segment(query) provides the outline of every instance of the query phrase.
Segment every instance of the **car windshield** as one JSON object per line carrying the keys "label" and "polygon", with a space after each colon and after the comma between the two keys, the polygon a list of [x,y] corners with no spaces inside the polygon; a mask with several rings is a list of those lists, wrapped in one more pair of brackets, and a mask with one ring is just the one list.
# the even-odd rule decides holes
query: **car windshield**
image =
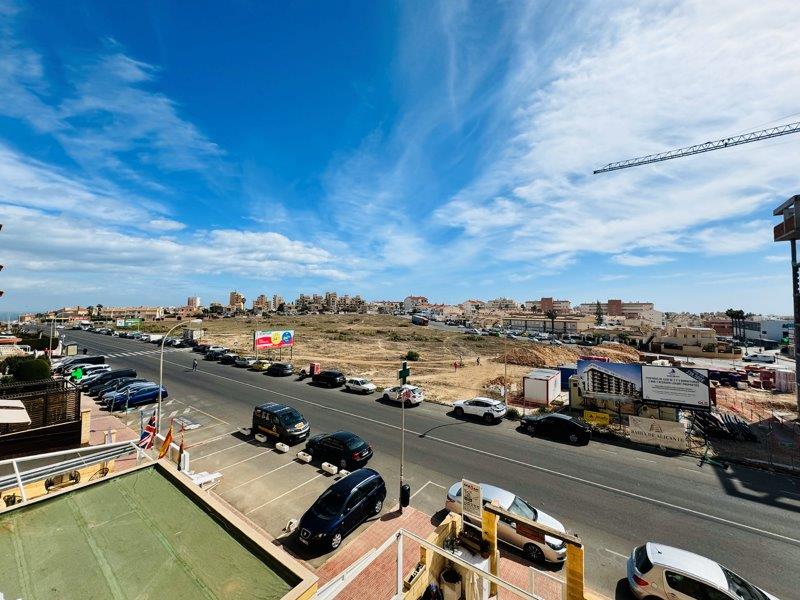
{"label": "car windshield", "polygon": [[509,508],[509,512],[519,515],[534,521],[537,521],[537,511],[521,498],[516,496],[511,504]]}
{"label": "car windshield", "polygon": [[767,596],[757,588],[723,566],[722,570],[727,580],[730,593],[736,598],[743,600],[768,600]]}
{"label": "car windshield", "polygon": [[339,515],[348,496],[335,488],[328,488],[318,499],[314,504],[312,508],[315,513],[322,518],[331,518]]}
{"label": "car windshield", "polygon": [[280,420],[283,425],[288,427],[300,423],[303,419],[302,415],[296,410],[291,410],[284,413],[280,416]]}
{"label": "car windshield", "polygon": [[355,450],[360,448],[366,444],[361,438],[355,436],[347,440],[346,445],[349,450]]}

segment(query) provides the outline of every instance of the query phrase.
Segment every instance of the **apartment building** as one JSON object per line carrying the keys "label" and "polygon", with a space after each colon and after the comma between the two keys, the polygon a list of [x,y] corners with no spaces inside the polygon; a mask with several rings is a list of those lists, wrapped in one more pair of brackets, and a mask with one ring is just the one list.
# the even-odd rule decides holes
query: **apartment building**
{"label": "apartment building", "polygon": [[164,308],[157,306],[132,306],[110,307],[103,306],[98,314],[105,319],[128,318],[139,318],[148,320],[164,319]]}
{"label": "apartment building", "polygon": [[242,294],[237,291],[232,291],[229,295],[229,300],[228,307],[233,310],[244,310],[245,306],[246,298]]}
{"label": "apartment building", "polygon": [[261,294],[252,302],[253,310],[259,312],[267,312],[273,310],[271,301],[269,297],[265,294]]}
{"label": "apartment building", "polygon": [[766,340],[779,342],[784,338],[794,338],[793,321],[776,317],[762,316],[756,316],[744,321],[744,332],[746,340],[755,341]]}
{"label": "apartment building", "polygon": [[201,302],[201,298],[198,296],[191,296],[187,298],[187,302],[186,306],[191,309],[196,309],[194,310],[200,309],[202,305]]}
{"label": "apartment building", "polygon": [[705,327],[677,326],[675,327],[669,327],[659,340],[663,344],[674,344],[683,347],[702,347],[708,345],[712,345],[716,346],[717,341],[716,338],[717,334],[714,329]]}
{"label": "apartment building", "polygon": [[556,299],[552,297],[543,297],[539,300],[529,300],[523,303],[522,308],[530,311],[546,313],[551,310],[555,310],[559,314],[568,314],[572,312],[571,304],[570,300]]}
{"label": "apartment building", "polygon": [[[617,299],[610,299],[605,302],[600,302],[600,307],[604,316],[619,317],[624,317],[628,319],[639,319],[654,327],[660,328],[665,326],[664,314],[654,308],[654,304],[650,302],[627,302]],[[576,311],[585,315],[595,315],[597,308],[597,302],[589,302],[580,304],[576,307]]]}
{"label": "apartment building", "polygon": [[518,304],[515,300],[508,298],[502,297],[495,299],[491,300],[486,303],[486,307],[490,309],[497,310],[514,310],[518,308]]}
{"label": "apartment building", "polygon": [[503,327],[514,330],[529,332],[553,332],[557,334],[573,334],[582,333],[590,329],[594,324],[594,318],[590,316],[578,315],[558,315],[553,322],[543,314],[537,314],[528,316],[514,316],[502,319]]}
{"label": "apartment building", "polygon": [[403,301],[403,308],[404,312],[409,313],[415,310],[419,310],[426,307],[429,303],[428,298],[423,296],[407,296]]}

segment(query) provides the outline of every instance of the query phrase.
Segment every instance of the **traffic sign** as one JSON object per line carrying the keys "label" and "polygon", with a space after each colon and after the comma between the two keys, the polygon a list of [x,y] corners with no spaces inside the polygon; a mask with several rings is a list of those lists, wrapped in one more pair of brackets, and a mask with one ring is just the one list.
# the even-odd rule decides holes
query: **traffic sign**
{"label": "traffic sign", "polygon": [[405,384],[407,379],[410,375],[410,368],[409,370],[406,360],[402,364],[402,368],[398,372],[398,379],[402,380],[402,383]]}

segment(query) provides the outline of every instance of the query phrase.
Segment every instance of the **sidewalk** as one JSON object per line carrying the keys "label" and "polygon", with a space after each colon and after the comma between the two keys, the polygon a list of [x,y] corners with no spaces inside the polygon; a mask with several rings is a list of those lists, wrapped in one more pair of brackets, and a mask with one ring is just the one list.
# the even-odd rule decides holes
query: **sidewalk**
{"label": "sidewalk", "polygon": [[[139,440],[140,433],[126,426],[122,420],[104,410],[89,396],[81,393],[81,410],[90,409],[89,446],[100,445],[106,443],[106,437],[109,430],[115,431],[115,441],[122,441]],[[136,455],[131,455],[114,460],[114,471],[124,471],[137,465]]]}

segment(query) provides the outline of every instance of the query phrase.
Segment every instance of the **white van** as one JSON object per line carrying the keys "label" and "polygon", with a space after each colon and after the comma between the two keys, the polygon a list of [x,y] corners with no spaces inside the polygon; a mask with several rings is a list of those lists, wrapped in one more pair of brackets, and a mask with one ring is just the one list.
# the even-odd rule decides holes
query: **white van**
{"label": "white van", "polygon": [[749,362],[770,363],[768,364],[776,363],[776,357],[774,354],[758,353],[743,356],[741,360],[745,362]]}

